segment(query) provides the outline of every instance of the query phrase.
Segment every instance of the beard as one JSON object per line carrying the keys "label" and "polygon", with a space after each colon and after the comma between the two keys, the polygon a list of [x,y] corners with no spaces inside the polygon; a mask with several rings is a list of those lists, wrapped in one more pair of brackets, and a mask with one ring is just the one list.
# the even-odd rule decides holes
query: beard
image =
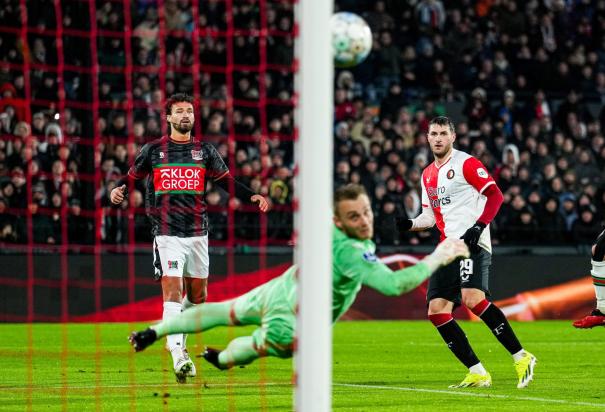
{"label": "beard", "polygon": [[178,124],[174,123],[171,123],[172,127],[177,131],[180,133],[184,134],[189,132],[192,130],[193,126],[192,122],[188,122],[184,123],[182,122]]}

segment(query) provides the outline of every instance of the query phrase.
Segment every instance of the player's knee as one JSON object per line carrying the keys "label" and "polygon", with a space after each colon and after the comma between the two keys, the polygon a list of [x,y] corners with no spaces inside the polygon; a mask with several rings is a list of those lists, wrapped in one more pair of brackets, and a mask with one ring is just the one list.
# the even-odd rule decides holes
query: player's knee
{"label": "player's knee", "polygon": [[482,294],[471,294],[462,297],[462,301],[465,306],[470,309],[474,308],[474,307],[485,299],[485,296]]}
{"label": "player's knee", "polygon": [[164,276],[162,279],[162,293],[164,301],[181,302],[183,293],[182,280],[177,277],[168,277]]}
{"label": "player's knee", "polygon": [[427,315],[429,316],[441,313],[450,312],[448,311],[447,310],[447,303],[437,300],[431,300],[428,305]]}
{"label": "player's knee", "polygon": [[208,290],[204,289],[196,293],[192,293],[187,295],[187,299],[192,303],[197,305],[205,302],[207,297],[207,291]]}
{"label": "player's knee", "polygon": [[178,290],[164,290],[163,295],[163,300],[166,302],[182,302],[182,292]]}

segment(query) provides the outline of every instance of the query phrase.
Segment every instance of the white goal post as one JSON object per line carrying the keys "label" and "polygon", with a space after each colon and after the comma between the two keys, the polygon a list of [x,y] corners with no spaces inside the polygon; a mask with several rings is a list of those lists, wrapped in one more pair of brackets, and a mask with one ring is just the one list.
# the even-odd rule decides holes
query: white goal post
{"label": "white goal post", "polygon": [[333,8],[332,0],[300,0],[296,5],[295,16],[299,26],[299,36],[296,40],[295,53],[299,61],[299,67],[295,77],[295,88],[299,96],[295,118],[299,133],[294,152],[298,168],[295,185],[299,206],[295,216],[296,242],[295,261],[299,266],[298,289],[297,347],[295,358],[296,383],[295,410],[303,412],[327,412],[331,410],[332,326],[332,214],[333,166],[333,63],[330,24]]}

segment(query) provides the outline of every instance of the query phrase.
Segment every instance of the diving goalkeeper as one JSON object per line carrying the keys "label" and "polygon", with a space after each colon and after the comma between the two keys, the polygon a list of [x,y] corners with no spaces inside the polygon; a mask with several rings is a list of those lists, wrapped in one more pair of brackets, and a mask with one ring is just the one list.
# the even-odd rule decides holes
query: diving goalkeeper
{"label": "diving goalkeeper", "polygon": [[[206,349],[202,357],[219,369],[227,369],[234,366],[247,364],[260,357],[269,356],[288,358],[292,356],[296,324],[296,266],[292,266],[278,277],[234,299],[218,303],[205,303],[184,311],[179,316],[159,323],[143,331],[132,333],[129,339],[135,351],[141,351],[163,336],[178,333],[201,332],[218,326],[251,325],[260,326],[251,335],[233,339],[224,350]],[[373,214],[366,191],[361,185],[349,184],[336,190],[334,195],[333,266],[333,290],[332,317],[334,322],[350,308],[363,284],[388,296],[401,295],[414,289],[431,275],[438,268],[451,262],[458,257],[469,257],[469,251],[463,241],[458,239],[446,239],[435,250],[416,265],[393,272],[375,256],[375,245],[371,239],[373,235]]]}

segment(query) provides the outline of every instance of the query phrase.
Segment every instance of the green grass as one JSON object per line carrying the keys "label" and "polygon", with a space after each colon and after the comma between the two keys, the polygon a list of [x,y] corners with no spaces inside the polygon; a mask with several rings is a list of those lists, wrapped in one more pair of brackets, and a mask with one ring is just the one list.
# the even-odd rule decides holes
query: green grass
{"label": "green grass", "polygon": [[[516,390],[516,377],[510,357],[482,323],[462,323],[477,354],[492,375],[493,387],[489,389],[451,390],[446,387],[464,378],[465,370],[449,352],[432,326],[426,321],[411,322],[340,322],[334,329],[333,404],[334,410],[367,411],[443,410],[452,411],[537,411],[590,411],[605,410],[603,354],[605,350],[604,329],[574,330],[568,322],[517,323],[513,325],[524,345],[538,357],[535,381],[525,390]],[[125,341],[129,331],[142,326],[129,324],[0,325],[0,410],[138,411],[173,410],[292,410],[292,364],[290,360],[264,359],[247,367],[221,373],[195,358],[199,376],[186,385],[175,385],[168,355],[159,343],[136,356]],[[250,333],[250,328],[230,328],[189,337],[190,353],[199,354],[205,344],[220,346],[237,334]]]}

